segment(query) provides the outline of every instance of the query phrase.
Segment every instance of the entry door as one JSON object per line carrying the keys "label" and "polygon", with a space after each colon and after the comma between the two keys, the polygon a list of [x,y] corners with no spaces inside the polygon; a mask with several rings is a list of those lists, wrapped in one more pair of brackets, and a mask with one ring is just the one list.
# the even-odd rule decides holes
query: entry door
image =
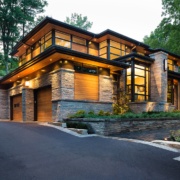
{"label": "entry door", "polygon": [[52,98],[51,87],[46,87],[36,90],[35,97],[36,97],[35,101],[36,103],[35,112],[36,110],[35,116],[36,116],[35,118],[37,121],[50,122],[52,121]]}
{"label": "entry door", "polygon": [[12,109],[11,114],[12,112],[12,120],[17,121],[22,121],[22,95],[18,95],[11,98],[12,103],[11,107]]}

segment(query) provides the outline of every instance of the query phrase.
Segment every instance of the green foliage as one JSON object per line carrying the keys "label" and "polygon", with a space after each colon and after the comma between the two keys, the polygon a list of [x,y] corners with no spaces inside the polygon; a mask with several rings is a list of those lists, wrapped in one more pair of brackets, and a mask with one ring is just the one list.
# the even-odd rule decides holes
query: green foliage
{"label": "green foliage", "polygon": [[87,16],[82,16],[82,14],[73,13],[72,12],[71,17],[66,17],[66,20],[64,22],[69,24],[80,28],[85,30],[89,30],[92,26],[93,23],[89,21],[88,20]]}
{"label": "green foliage", "polygon": [[180,55],[180,13],[180,9],[179,0],[162,0],[163,7],[163,11],[162,14],[163,18],[159,25],[149,36],[145,36],[144,39],[144,43],[148,44],[149,45],[153,48],[162,48],[172,52]]}
{"label": "green foliage", "polygon": [[104,116],[105,114],[106,113],[102,110],[100,110],[97,115],[100,116]]}
{"label": "green foliage", "polygon": [[3,58],[0,60],[2,61],[4,66],[4,70],[5,70],[7,74],[11,68],[8,65],[13,63],[11,66],[15,66],[14,65],[13,60],[9,55],[12,50],[13,47],[19,38],[20,38],[25,35],[26,31],[26,29],[30,30],[30,24],[31,24],[36,21],[34,20],[37,18],[37,14],[44,12],[44,8],[47,4],[47,0],[3,0],[5,1],[0,1],[0,41],[2,41],[3,47]]}
{"label": "green foliage", "polygon": [[174,130],[170,132],[171,136],[171,139],[176,140],[174,141],[180,142],[180,129],[178,130]]}
{"label": "green foliage", "polygon": [[87,125],[82,123],[76,123],[70,122],[66,122],[67,126],[67,128],[71,128],[84,129],[88,129]]}
{"label": "green foliage", "polygon": [[75,114],[68,116],[71,118],[84,118],[86,113],[84,110],[78,110]]}
{"label": "green foliage", "polygon": [[95,115],[95,112],[92,110],[88,112],[88,115]]}
{"label": "green foliage", "polygon": [[115,115],[127,113],[125,112],[129,111],[129,101],[128,96],[125,91],[124,92],[121,88],[119,92],[119,97],[116,103],[113,104],[113,112]]}

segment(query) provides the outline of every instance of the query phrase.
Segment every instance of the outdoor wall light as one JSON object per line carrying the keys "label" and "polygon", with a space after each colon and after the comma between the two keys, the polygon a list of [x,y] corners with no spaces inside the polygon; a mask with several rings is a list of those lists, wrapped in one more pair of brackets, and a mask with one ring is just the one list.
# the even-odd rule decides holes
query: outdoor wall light
{"label": "outdoor wall light", "polygon": [[167,71],[168,66],[167,65],[167,59],[164,59],[164,71]]}
{"label": "outdoor wall light", "polygon": [[29,87],[30,84],[29,81],[25,81],[25,86],[28,87]]}

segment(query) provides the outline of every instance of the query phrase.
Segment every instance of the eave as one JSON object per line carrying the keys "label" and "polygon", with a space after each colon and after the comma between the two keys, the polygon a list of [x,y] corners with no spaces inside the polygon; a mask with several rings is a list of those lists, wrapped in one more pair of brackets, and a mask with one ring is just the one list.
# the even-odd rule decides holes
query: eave
{"label": "eave", "polygon": [[150,64],[154,62],[155,60],[149,57],[138,54],[134,52],[135,53],[131,53],[122,57],[116,58],[115,61],[122,62],[126,62],[132,60],[132,59],[135,60],[142,62],[144,62]]}
{"label": "eave", "polygon": [[122,62],[120,62],[109,60],[95,56],[79,52],[66,48],[54,45],[47,49],[47,50],[36,57],[32,59],[5,76],[0,80],[0,84],[6,84],[11,83],[15,81],[20,77],[22,78],[38,70],[51,64],[52,63],[57,61],[61,59],[65,59],[70,60],[72,61],[72,57],[73,57],[73,61],[81,62],[82,63],[93,64],[102,67],[108,68],[115,72],[116,71],[124,69],[129,67],[130,66]]}
{"label": "eave", "polygon": [[180,80],[180,73],[178,72],[176,72],[168,70],[168,77],[174,78],[175,79]]}

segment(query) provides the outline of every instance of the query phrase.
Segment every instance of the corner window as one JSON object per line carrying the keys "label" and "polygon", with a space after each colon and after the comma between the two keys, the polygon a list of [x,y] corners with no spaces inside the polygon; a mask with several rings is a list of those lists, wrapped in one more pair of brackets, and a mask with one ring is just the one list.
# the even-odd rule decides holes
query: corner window
{"label": "corner window", "polygon": [[149,99],[149,82],[150,72],[149,67],[145,66],[147,65],[140,64],[142,65],[136,64],[135,65],[133,61],[131,64],[131,67],[126,70],[126,89],[128,96],[129,94],[129,99],[131,102],[135,102],[148,101]]}

